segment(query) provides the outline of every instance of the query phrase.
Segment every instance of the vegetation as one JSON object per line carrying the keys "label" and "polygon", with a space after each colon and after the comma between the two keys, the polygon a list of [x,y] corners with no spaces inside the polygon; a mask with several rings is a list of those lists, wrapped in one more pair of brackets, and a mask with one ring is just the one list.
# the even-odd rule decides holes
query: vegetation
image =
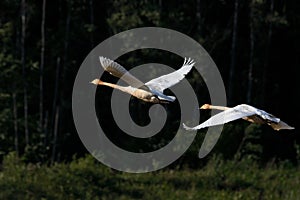
{"label": "vegetation", "polygon": [[283,162],[279,164],[262,167],[256,163],[248,159],[244,159],[238,162],[230,161],[224,161],[218,157],[213,157],[206,166],[198,170],[182,169],[165,170],[144,174],[130,174],[111,170],[98,162],[92,156],[87,156],[73,161],[69,163],[58,163],[53,166],[26,164],[19,159],[13,153],[5,157],[0,175],[0,187],[1,191],[0,196],[1,199],[221,199],[300,199],[299,182],[300,171],[299,168],[292,167],[288,164]]}
{"label": "vegetation", "polygon": [[[185,198],[198,199],[300,199],[299,184],[300,137],[297,133],[298,129],[300,106],[297,69],[300,64],[300,27],[300,2],[296,0],[249,0],[245,1],[231,0],[175,0],[171,1],[153,0],[64,0],[42,1],[20,0],[1,0],[0,5],[0,183],[0,199],[97,199],[172,199]],[[146,174],[129,174],[116,172],[90,158],[87,153],[78,136],[72,118],[72,87],[78,70],[85,57],[95,46],[114,34],[133,28],[146,26],[163,27],[184,33],[200,43],[212,57],[219,69],[225,84],[228,97],[228,107],[245,102],[278,116],[296,129],[292,131],[274,132],[270,127],[250,124],[241,120],[226,125],[216,146],[207,158],[198,159],[197,155],[206,130],[199,131],[195,141],[184,155],[169,167],[160,171]],[[115,125],[110,109],[111,89],[98,87],[96,99],[101,98],[94,107],[106,117],[98,121],[104,129],[109,130],[108,136],[113,142],[126,149],[138,152],[154,150],[168,143],[174,136],[180,121],[180,110],[177,102],[166,106],[173,114],[169,115],[164,130],[149,139],[136,139],[125,134]],[[133,51],[122,56],[116,60],[127,67],[150,62],[156,62],[176,67],[182,58],[169,52],[148,49]],[[210,102],[208,91],[200,76],[195,70],[186,77],[198,96],[199,104]],[[142,126],[150,121],[147,114],[151,105],[133,98],[131,103],[132,119]],[[101,79],[114,83],[118,80],[105,73]],[[201,111],[201,121],[207,119],[209,112]]]}

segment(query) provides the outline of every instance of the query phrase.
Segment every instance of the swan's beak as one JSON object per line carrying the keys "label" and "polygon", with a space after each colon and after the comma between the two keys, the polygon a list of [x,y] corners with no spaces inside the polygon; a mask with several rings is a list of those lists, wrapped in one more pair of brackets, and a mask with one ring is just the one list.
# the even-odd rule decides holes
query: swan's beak
{"label": "swan's beak", "polygon": [[100,80],[96,79],[90,82],[91,84],[98,85],[99,81]]}
{"label": "swan's beak", "polygon": [[209,104],[205,104],[201,106],[200,109],[209,109],[210,107],[210,105]]}

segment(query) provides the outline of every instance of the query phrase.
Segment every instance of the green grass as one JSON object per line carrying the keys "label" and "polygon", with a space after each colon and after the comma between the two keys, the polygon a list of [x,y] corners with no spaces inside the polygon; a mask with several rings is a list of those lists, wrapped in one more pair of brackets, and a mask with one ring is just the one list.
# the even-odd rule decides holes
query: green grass
{"label": "green grass", "polygon": [[187,169],[179,170],[162,170],[155,172],[143,174],[133,174],[118,172],[112,170],[98,162],[90,156],[75,160],[70,163],[57,164],[53,166],[26,164],[18,159],[12,154],[5,157],[0,174],[0,199],[217,199],[300,199],[300,171],[298,167],[293,167],[284,164],[263,168],[249,160],[244,160],[240,162],[228,161],[223,161],[217,158],[212,158],[208,164],[203,168],[196,170]]}

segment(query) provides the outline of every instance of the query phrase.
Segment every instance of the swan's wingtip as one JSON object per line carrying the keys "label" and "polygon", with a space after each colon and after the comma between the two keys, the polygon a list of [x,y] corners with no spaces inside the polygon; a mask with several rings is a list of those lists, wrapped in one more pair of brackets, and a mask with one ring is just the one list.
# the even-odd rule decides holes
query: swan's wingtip
{"label": "swan's wingtip", "polygon": [[99,56],[99,58],[100,62],[106,58],[102,56]]}
{"label": "swan's wingtip", "polygon": [[182,66],[186,66],[193,67],[194,66],[196,62],[194,62],[194,60],[192,58],[188,57],[184,57],[184,62]]}
{"label": "swan's wingtip", "polygon": [[183,128],[186,129],[188,128],[185,124],[184,122],[183,124]]}
{"label": "swan's wingtip", "polygon": [[103,64],[104,66],[104,63],[105,57],[101,56],[99,56],[99,60],[102,66]]}
{"label": "swan's wingtip", "polygon": [[273,129],[277,131],[284,130],[284,129],[287,130],[294,130],[295,128],[296,127],[287,126],[286,127],[282,127],[274,128]]}
{"label": "swan's wingtip", "polygon": [[186,130],[192,130],[192,128],[187,126],[184,122],[183,124],[183,128]]}

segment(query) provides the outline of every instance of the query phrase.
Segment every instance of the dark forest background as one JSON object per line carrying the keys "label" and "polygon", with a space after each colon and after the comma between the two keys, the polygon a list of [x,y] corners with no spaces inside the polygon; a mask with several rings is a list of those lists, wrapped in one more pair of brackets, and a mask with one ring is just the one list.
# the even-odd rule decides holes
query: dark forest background
{"label": "dark forest background", "polygon": [[[78,69],[89,52],[102,41],[117,33],[133,28],[149,26],[169,28],[186,34],[201,44],[211,56],[219,69],[226,87],[228,106],[246,103],[268,111],[297,129],[290,131],[274,131],[268,126],[255,125],[241,120],[225,125],[222,135],[216,146],[210,154],[202,160],[197,157],[206,130],[199,131],[195,141],[186,153],[166,170],[187,169],[194,170],[207,166],[213,160],[235,162],[245,159],[253,165],[265,166],[286,163],[297,169],[300,159],[300,138],[297,134],[300,108],[299,83],[300,47],[300,2],[295,0],[194,0],[184,1],[142,0],[138,1],[120,0],[64,0],[42,0],[38,1],[26,0],[1,0],[0,6],[0,161],[5,163],[9,161],[12,151],[16,160],[21,159],[25,164],[53,166],[60,163],[71,163],[86,156],[87,152],[79,138],[74,125],[72,114],[72,88]],[[168,143],[177,131],[173,128],[180,125],[178,113],[170,117],[163,130],[165,134],[160,134],[145,145],[141,145],[121,132],[112,121],[108,104],[112,90],[109,88],[97,87],[97,94],[104,98],[95,106],[108,117],[99,121],[111,131],[110,138],[119,145],[138,151],[148,151]],[[156,50],[147,50],[128,53],[116,60],[128,69],[149,62],[160,62],[178,69],[183,62],[179,57],[170,53]],[[149,120],[146,116],[151,105],[132,98],[131,109],[135,121],[139,124],[146,124]],[[210,102],[206,87],[194,71],[186,77],[199,96],[199,104]],[[116,78],[104,73],[102,80],[117,82]],[[209,117],[209,111],[201,111],[201,121]],[[176,105],[167,105],[169,110],[176,109]]]}

